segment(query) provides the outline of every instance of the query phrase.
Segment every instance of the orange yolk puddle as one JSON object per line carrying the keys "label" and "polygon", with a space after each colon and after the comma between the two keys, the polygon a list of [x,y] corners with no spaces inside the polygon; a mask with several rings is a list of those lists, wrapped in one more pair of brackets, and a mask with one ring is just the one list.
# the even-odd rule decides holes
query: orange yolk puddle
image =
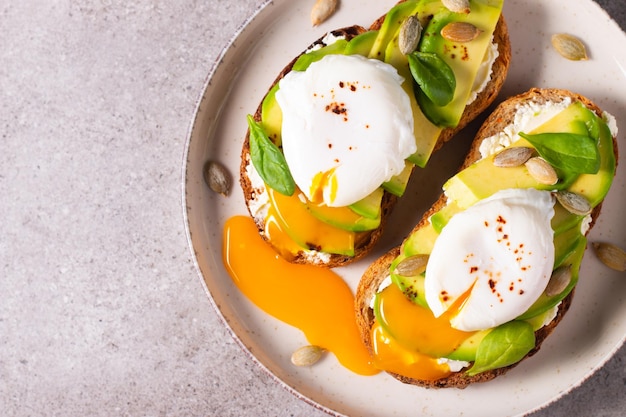
{"label": "orange yolk puddle", "polygon": [[[323,252],[353,255],[355,234],[329,225],[314,217],[308,210],[306,205],[298,197],[298,190],[291,196],[285,196],[268,187],[268,191],[270,206],[265,224],[271,224],[272,229],[265,230],[267,234],[275,244],[276,247],[286,248],[280,254],[288,258],[303,248],[323,250]],[[279,230],[287,234],[299,247],[293,244],[277,245],[277,239],[284,241],[285,239],[277,236]]]}
{"label": "orange yolk puddle", "polygon": [[361,342],[356,323],[354,308],[354,297],[350,289],[340,276],[328,269],[305,265],[292,264],[284,260],[260,237],[252,220],[246,216],[234,216],[227,221],[224,229],[223,256],[224,263],[231,277],[242,293],[265,312],[282,321],[303,331],[310,344],[317,345],[333,353],[341,364],[353,372],[363,375],[373,375],[379,372],[373,364],[373,360]]}
{"label": "orange yolk puddle", "polygon": [[474,332],[464,332],[452,328],[449,323],[450,315],[455,313],[462,302],[450,309],[453,313],[447,313],[436,319],[430,310],[415,304],[406,298],[402,292],[394,284],[383,290],[379,295],[379,313],[380,317],[372,329],[372,337],[375,355],[374,363],[378,368],[413,378],[425,380],[435,380],[448,376],[451,372],[447,364],[437,364],[437,358],[443,357],[453,351]]}

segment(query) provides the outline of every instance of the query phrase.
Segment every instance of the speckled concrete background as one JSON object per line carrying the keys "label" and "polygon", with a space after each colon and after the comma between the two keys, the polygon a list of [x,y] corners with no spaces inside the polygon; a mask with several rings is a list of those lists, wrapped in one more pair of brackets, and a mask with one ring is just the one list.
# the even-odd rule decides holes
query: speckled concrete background
{"label": "speckled concrete background", "polygon": [[[292,396],[255,365],[234,342],[207,301],[190,258],[181,215],[181,166],[187,129],[208,70],[233,33],[263,0],[148,1],[94,0],[4,0],[0,6],[0,197],[0,414],[8,416],[148,416],[173,415],[248,416],[319,416],[326,415]],[[622,348],[603,368],[579,388],[534,416],[623,416],[626,409],[626,348]],[[622,26],[626,28],[626,3],[622,0],[597,0]]]}

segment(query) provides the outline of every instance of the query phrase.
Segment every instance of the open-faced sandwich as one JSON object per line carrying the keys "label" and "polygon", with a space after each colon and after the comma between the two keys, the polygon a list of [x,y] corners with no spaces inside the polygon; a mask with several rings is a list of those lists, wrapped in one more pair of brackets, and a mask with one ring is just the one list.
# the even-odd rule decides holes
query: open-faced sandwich
{"label": "open-faced sandwich", "polygon": [[444,184],[444,192],[426,213],[402,243],[369,266],[359,284],[356,297],[357,319],[363,341],[374,357],[376,366],[404,382],[429,387],[465,387],[472,383],[490,380],[504,373],[538,351],[543,341],[560,322],[571,303],[587,241],[586,236],[595,221],[615,175],[617,156],[617,129],[614,118],[585,97],[564,90],[533,89],[502,102],[482,125],[460,171]]}
{"label": "open-faced sandwich", "polygon": [[367,29],[357,26],[332,31],[312,45],[282,70],[254,114],[248,117],[249,128],[242,149],[240,179],[248,209],[261,235],[286,259],[295,263],[307,263],[332,267],[346,264],[366,255],[380,237],[385,221],[398,197],[402,195],[415,165],[423,167],[432,153],[492,103],[504,82],[510,59],[510,47],[506,25],[501,15],[503,0],[473,0],[462,10],[450,10],[439,0],[407,0],[399,3]]}

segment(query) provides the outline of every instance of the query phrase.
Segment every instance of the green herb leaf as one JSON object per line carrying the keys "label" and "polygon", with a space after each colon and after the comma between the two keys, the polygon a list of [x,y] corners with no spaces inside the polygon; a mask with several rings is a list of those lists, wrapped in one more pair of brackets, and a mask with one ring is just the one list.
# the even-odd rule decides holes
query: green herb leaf
{"label": "green herb leaf", "polygon": [[247,118],[250,132],[249,137],[250,154],[252,163],[255,168],[263,180],[268,186],[284,195],[291,196],[295,191],[295,184],[284,156],[280,150],[269,138],[259,123],[254,120],[253,116],[249,115]]}
{"label": "green herb leaf", "polygon": [[571,133],[546,133],[531,135],[520,133],[520,136],[529,141],[536,149],[541,156],[552,165],[566,172],[582,174],[596,174],[600,167],[600,157],[595,140],[590,136]]}
{"label": "green herb leaf", "polygon": [[535,346],[535,335],[531,324],[524,321],[512,321],[497,327],[484,337],[477,349],[476,358],[473,366],[466,373],[471,376],[490,370],[505,367],[513,364],[524,358]]}
{"label": "green herb leaf", "polygon": [[456,86],[456,79],[453,71],[449,65],[440,57],[434,53],[428,53],[416,51],[407,56],[411,73],[420,88],[429,99],[435,104],[439,106],[445,106],[453,99]]}

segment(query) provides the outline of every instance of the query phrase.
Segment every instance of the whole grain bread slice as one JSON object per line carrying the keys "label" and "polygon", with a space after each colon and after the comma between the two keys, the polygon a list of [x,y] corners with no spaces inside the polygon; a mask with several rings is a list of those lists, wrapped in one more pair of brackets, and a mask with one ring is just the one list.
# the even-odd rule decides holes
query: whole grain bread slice
{"label": "whole grain bread slice", "polygon": [[[498,46],[498,56],[493,65],[491,80],[472,103],[467,106],[458,125],[453,128],[447,128],[442,131],[434,148],[435,152],[487,108],[495,100],[505,80],[510,63],[511,55],[511,49],[507,25],[502,15],[495,29],[492,42]],[[371,251],[382,235],[386,222],[397,201],[397,197],[385,191],[381,205],[381,222],[379,227],[371,231],[355,233],[355,256],[350,256],[335,254],[326,254],[318,257],[318,248],[311,247],[296,254],[289,260],[294,263],[305,264],[313,264],[330,268],[345,265],[361,258]],[[260,234],[270,245],[272,242],[265,233],[265,218],[261,215],[255,215],[251,209],[257,199],[263,193],[263,189],[254,187],[249,174],[251,164],[249,144],[249,130],[242,145],[240,172],[240,181],[248,211],[253,218]],[[344,37],[347,41],[368,30],[378,30],[384,20],[383,16],[373,23],[368,29],[357,25],[331,31],[332,35],[336,37]],[[299,56],[293,59],[279,74],[269,88],[268,92],[276,84],[291,70]],[[254,119],[258,122],[261,118],[262,99],[254,115]],[[307,50],[316,45],[324,45],[324,36],[313,43]]]}
{"label": "whole grain bread slice", "polygon": [[[560,102],[569,97],[574,102],[579,101],[599,116],[603,117],[603,112],[595,103],[583,96],[566,90],[556,89],[542,89],[534,88],[526,92],[510,98],[499,105],[487,118],[477,133],[462,165],[459,170],[462,170],[481,158],[479,147],[483,140],[501,131],[511,123],[519,105],[531,101],[540,104],[548,102]],[[362,341],[373,355],[371,332],[375,319],[370,303],[383,282],[389,275],[390,264],[400,254],[401,246],[397,246],[380,257],[369,266],[362,276],[357,288],[355,303],[357,322]],[[413,379],[393,373],[389,373],[395,378],[405,383],[431,388],[445,388],[449,387],[464,388],[471,384],[491,380],[513,368],[518,365],[521,361],[513,365],[489,371],[472,376],[467,376],[463,370],[456,372],[445,378],[433,381]],[[536,344],[524,359],[533,355],[539,350],[543,341],[555,329],[570,307],[574,295],[573,291],[560,303],[556,317],[548,324],[535,332]],[[445,206],[447,198],[442,194],[424,214],[421,219],[414,227],[411,232],[420,229],[428,223],[431,216]],[[592,228],[601,210],[602,202],[592,210],[589,230]],[[613,145],[616,161],[618,157],[617,138],[613,136]]]}

